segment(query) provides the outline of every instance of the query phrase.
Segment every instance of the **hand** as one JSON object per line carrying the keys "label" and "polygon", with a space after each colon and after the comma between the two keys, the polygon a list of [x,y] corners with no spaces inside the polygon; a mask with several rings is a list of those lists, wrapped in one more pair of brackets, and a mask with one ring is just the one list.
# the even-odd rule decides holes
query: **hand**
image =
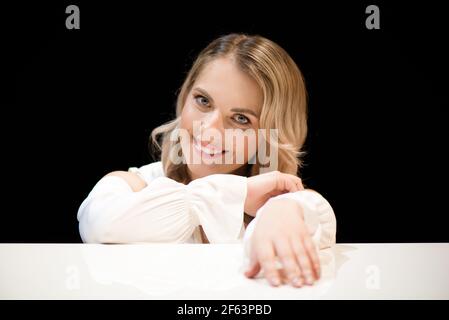
{"label": "hand", "polygon": [[[320,264],[317,252],[306,225],[304,221],[302,208],[299,204],[290,199],[270,200],[266,205],[255,227],[250,242],[250,264],[245,274],[249,278],[255,277],[263,268],[265,278],[269,281],[271,285],[277,286],[288,281],[291,284],[296,287],[300,287],[304,284],[312,285],[314,281],[319,279],[320,275]],[[276,258],[278,258],[283,268],[283,276],[278,270],[276,266]]]}
{"label": "hand", "polygon": [[267,200],[274,196],[289,192],[294,192],[304,190],[301,179],[294,175],[282,173],[278,171],[274,171],[258,175],[247,178],[247,195],[244,207],[245,212],[251,216],[255,216],[258,209],[264,205]]}

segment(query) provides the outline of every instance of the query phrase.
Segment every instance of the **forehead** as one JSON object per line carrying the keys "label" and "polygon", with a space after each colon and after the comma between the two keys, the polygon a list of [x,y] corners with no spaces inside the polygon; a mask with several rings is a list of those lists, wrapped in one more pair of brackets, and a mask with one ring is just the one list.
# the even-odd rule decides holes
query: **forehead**
{"label": "forehead", "polygon": [[212,61],[205,66],[195,83],[193,87],[199,87],[208,92],[218,107],[222,107],[227,109],[236,108],[250,108],[258,114],[263,102],[263,94],[257,82],[250,76],[246,74],[239,69],[231,58],[220,58]]}

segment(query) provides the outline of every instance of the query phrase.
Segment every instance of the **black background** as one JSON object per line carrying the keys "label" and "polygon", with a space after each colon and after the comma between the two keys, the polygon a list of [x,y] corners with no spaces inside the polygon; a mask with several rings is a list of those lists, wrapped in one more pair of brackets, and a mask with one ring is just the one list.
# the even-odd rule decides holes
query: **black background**
{"label": "black background", "polygon": [[[333,206],[338,220],[337,242],[432,242],[449,241],[447,200],[448,126],[446,67],[447,55],[442,51],[447,36],[443,9],[430,4],[424,5],[347,2],[336,3],[294,4],[277,1],[269,4],[255,3],[208,2],[183,4],[171,3],[164,8],[155,4],[144,6],[131,2],[94,4],[77,2],[81,12],[81,30],[65,29],[65,8],[69,3],[53,5],[22,5],[3,12],[5,16],[12,16],[6,46],[13,49],[11,56],[4,60],[14,73],[14,98],[3,107],[2,146],[4,180],[0,242],[80,242],[76,210],[97,181],[108,172],[146,164],[153,161],[148,150],[148,136],[153,128],[173,117],[176,92],[197,53],[213,39],[230,31],[262,35],[280,44],[296,61],[305,76],[309,95],[309,134],[305,149],[308,153],[302,177],[307,185],[323,194]],[[368,4],[377,4],[380,9],[381,30],[367,30],[365,9]]]}

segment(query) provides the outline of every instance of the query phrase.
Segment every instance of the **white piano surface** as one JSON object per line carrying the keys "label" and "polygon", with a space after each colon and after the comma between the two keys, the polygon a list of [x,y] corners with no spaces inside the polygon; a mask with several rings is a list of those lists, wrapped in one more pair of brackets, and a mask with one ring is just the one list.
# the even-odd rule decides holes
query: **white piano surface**
{"label": "white piano surface", "polygon": [[295,288],[285,285],[273,289],[262,276],[255,280],[247,279],[243,274],[244,261],[243,248],[240,244],[213,245],[207,244],[146,244],[124,245],[64,244],[0,244],[0,299],[230,299],[382,299],[449,299],[449,243],[409,243],[405,244],[337,244],[334,248],[321,251],[322,277],[315,285],[301,288]]}

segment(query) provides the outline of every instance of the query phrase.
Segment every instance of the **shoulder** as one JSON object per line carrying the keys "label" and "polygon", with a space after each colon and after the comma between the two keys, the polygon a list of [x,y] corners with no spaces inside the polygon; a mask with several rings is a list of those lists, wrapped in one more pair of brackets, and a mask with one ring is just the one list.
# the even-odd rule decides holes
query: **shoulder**
{"label": "shoulder", "polygon": [[115,176],[120,178],[127,182],[134,192],[136,192],[141,190],[147,186],[146,182],[143,180],[137,175],[133,173],[124,171],[115,171],[106,175],[105,177]]}
{"label": "shoulder", "polygon": [[158,162],[151,163],[140,167],[139,168],[135,167],[128,168],[128,172],[136,174],[138,176],[148,184],[151,181],[157,178],[161,177],[165,177],[165,174],[163,170],[162,162],[158,160]]}
{"label": "shoulder", "polygon": [[150,182],[156,178],[165,176],[162,166],[162,162],[157,162],[146,165],[139,168],[135,167],[131,167],[128,171],[115,171],[108,174],[105,176],[116,176],[121,178],[127,182],[132,189],[132,190],[136,192],[141,190],[147,186]]}

